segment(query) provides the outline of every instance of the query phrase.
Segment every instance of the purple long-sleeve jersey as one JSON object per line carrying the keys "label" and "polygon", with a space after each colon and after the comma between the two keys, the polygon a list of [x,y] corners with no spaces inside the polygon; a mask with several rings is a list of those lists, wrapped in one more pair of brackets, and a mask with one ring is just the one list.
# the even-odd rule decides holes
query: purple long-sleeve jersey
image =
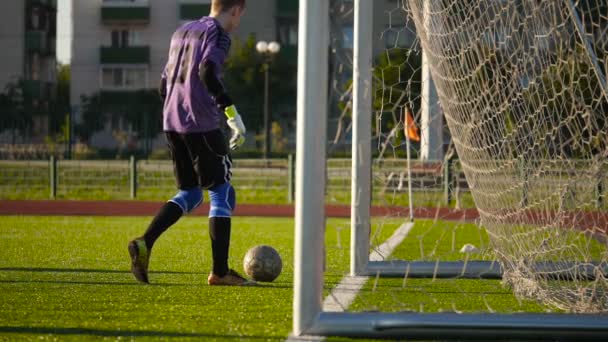
{"label": "purple long-sleeve jersey", "polygon": [[200,79],[199,72],[203,64],[207,62],[214,62],[219,80],[222,67],[229,50],[231,43],[230,37],[215,19],[210,17],[204,17],[199,20],[187,23],[176,30],[172,37],[168,60],[162,76],[166,81],[166,95],[163,112],[163,130],[181,133],[206,132],[218,128],[221,116],[214,99]]}

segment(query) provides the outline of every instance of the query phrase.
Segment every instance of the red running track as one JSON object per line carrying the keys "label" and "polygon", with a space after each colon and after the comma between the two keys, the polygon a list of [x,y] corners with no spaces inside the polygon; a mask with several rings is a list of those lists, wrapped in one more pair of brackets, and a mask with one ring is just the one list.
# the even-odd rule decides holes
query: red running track
{"label": "red running track", "polygon": [[[28,215],[51,216],[154,216],[164,202],[128,201],[80,201],[58,200],[0,200],[0,215]],[[294,217],[294,205],[245,205],[237,205],[234,216]],[[444,220],[473,220],[479,217],[477,210],[473,209],[460,210],[445,208],[416,208],[413,215],[418,218],[440,218]],[[371,211],[372,216],[386,216],[409,217],[409,208],[397,207],[373,207]],[[350,206],[327,205],[326,210],[327,217],[350,217]],[[208,204],[204,204],[189,215],[200,216],[207,216],[209,208]]]}
{"label": "red running track", "polygon": [[[0,200],[0,215],[58,216],[154,216],[164,202],[128,201],[80,201],[58,200]],[[532,210],[517,211],[510,213],[504,210],[499,210],[490,214],[500,216],[504,221],[523,224],[546,225],[555,225],[565,227],[572,227],[602,235],[608,234],[608,212],[587,211],[571,212],[536,211]],[[414,217],[421,218],[460,221],[472,221],[479,218],[479,212],[475,209],[425,208],[414,208]],[[252,205],[237,205],[234,216],[289,217],[294,217],[294,205]],[[402,207],[372,207],[371,214],[376,217],[409,217],[409,209]],[[326,217],[350,218],[350,206],[326,205]],[[204,204],[189,215],[198,216],[208,216],[209,204]]]}

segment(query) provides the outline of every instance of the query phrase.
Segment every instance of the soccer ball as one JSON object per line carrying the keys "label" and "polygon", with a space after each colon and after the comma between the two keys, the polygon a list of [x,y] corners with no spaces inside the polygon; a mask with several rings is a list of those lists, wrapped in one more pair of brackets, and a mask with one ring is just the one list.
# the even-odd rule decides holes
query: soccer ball
{"label": "soccer ball", "polygon": [[282,269],[282,261],[280,255],[273,247],[265,245],[261,245],[251,248],[246,254],[243,261],[244,272],[255,281],[266,282],[271,282],[277,278],[280,274]]}

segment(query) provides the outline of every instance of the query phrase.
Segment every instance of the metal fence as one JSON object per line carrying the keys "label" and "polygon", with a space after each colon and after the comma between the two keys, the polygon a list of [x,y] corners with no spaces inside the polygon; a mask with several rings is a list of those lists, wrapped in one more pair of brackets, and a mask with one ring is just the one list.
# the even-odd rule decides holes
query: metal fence
{"label": "metal fence", "polygon": [[[176,191],[176,187],[171,160],[122,160],[116,161],[78,160],[58,160],[52,157],[44,161],[26,161],[0,160],[0,199],[45,199],[49,198],[110,200],[120,199],[164,200]],[[243,203],[290,203],[294,197],[294,159],[291,155],[288,159],[235,159],[233,165],[233,183],[239,194],[239,201]],[[462,198],[469,196],[467,183],[457,163],[450,164],[448,169],[441,163],[412,162],[412,182],[416,204],[422,206],[435,206],[460,205]],[[407,192],[408,176],[405,159],[375,161],[373,165],[373,199],[376,204],[404,205],[408,203]],[[327,164],[326,199],[329,204],[350,204],[351,159],[328,159]]]}
{"label": "metal fence", "polygon": [[[0,199],[46,199],[51,198],[101,200],[127,199],[164,200],[176,191],[172,162],[165,160],[112,160],[108,161],[86,160],[58,160],[52,157],[48,160],[26,161],[0,160]],[[453,206],[459,208],[475,207],[469,188],[483,182],[492,182],[497,189],[502,189],[514,197],[512,202],[524,205],[541,200],[548,189],[564,185],[567,173],[575,172],[579,181],[568,183],[564,205],[568,206],[568,202],[588,203],[590,208],[604,208],[607,204],[604,200],[607,183],[608,163],[600,171],[588,168],[589,161],[580,161],[546,162],[541,168],[536,165],[512,165],[501,168],[487,177],[473,179],[471,184],[467,183],[460,162],[456,160],[449,163],[410,161],[413,205],[420,207],[438,207]],[[283,204],[292,202],[294,197],[294,157],[284,159],[235,159],[233,165],[233,183],[238,192],[239,203],[251,203]],[[408,189],[409,180],[406,161],[402,159],[386,159],[373,161],[372,202],[377,205],[409,206]],[[327,163],[326,184],[326,202],[330,204],[350,204],[351,159],[329,159]],[[543,174],[535,174],[537,169],[541,169]]]}

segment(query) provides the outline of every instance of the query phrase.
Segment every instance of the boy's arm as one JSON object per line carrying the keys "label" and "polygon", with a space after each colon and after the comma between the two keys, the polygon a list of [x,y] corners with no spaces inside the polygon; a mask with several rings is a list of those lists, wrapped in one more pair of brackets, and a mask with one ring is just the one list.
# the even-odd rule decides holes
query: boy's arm
{"label": "boy's arm", "polygon": [[166,96],[166,86],[167,80],[165,77],[161,77],[161,78],[158,90],[161,98],[164,103]]}
{"label": "boy's arm", "polygon": [[230,142],[230,148],[234,150],[241,146],[245,140],[246,129],[242,120],[231,98],[227,93],[225,87],[218,77],[217,66],[213,61],[206,60],[208,61],[203,61],[199,67],[199,77],[201,81],[205,86],[209,92],[215,99],[217,105],[224,110],[224,112],[227,117],[227,123],[233,133]]}
{"label": "boy's arm", "polygon": [[228,95],[224,86],[217,76],[217,67],[215,63],[211,61],[204,61],[199,69],[199,76],[201,81],[205,85],[209,92],[215,99],[216,103],[220,108],[224,109],[234,104],[233,102],[229,95]]}

